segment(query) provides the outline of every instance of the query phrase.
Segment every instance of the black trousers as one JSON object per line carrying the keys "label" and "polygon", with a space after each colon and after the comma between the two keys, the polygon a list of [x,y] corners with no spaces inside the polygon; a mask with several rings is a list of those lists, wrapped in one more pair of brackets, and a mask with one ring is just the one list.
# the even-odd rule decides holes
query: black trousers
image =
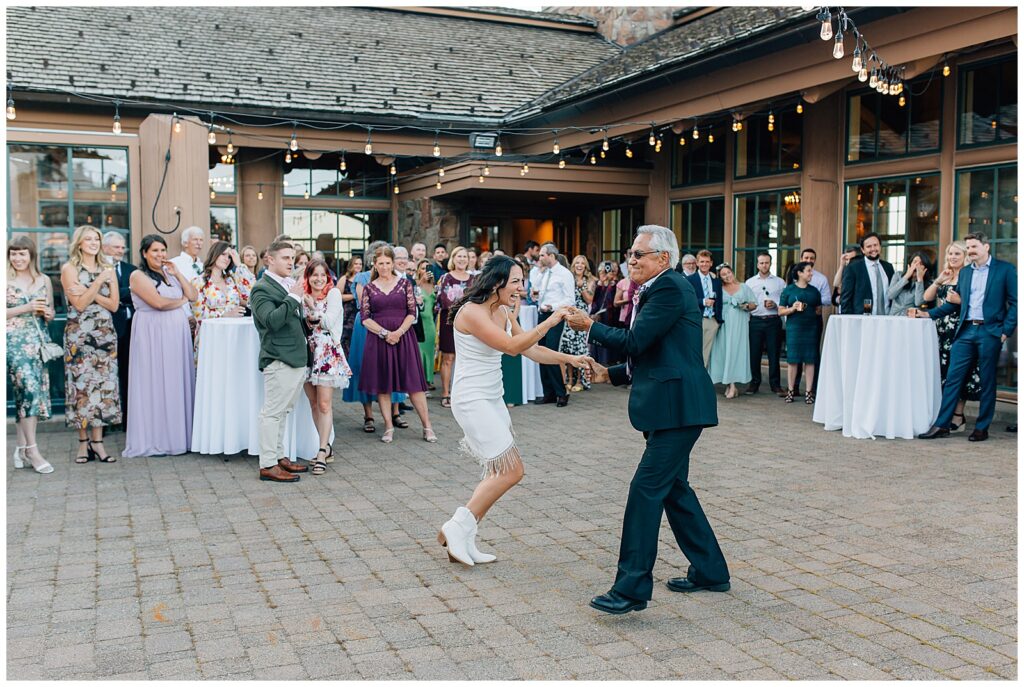
{"label": "black trousers", "polygon": [[718,542],[693,490],[688,483],[689,455],[701,433],[701,428],[676,428],[645,433],[646,449],[631,482],[624,515],[617,576],[612,589],[632,599],[649,600],[652,596],[654,567],[662,515],[666,515],[679,546],[691,565],[687,577],[694,582],[712,584],[729,581],[729,571]]}
{"label": "black trousers", "polygon": [[131,329],[131,322],[129,322],[128,330],[125,335],[117,339],[117,354],[120,400],[122,412],[122,427],[127,428],[128,410],[128,387]]}
{"label": "black trousers", "polygon": [[749,324],[750,359],[751,375],[751,384],[757,386],[762,383],[761,362],[763,350],[767,349],[769,385],[773,389],[781,388],[780,365],[781,345],[784,336],[781,317],[751,317]]}
{"label": "black trousers", "polygon": [[[549,399],[567,396],[561,365],[540,365],[540,372],[544,398]],[[544,337],[537,343],[551,350],[558,351],[562,333],[565,326],[565,322],[561,322],[548,331]],[[539,312],[538,321],[543,322],[550,317],[552,313],[546,312]]]}

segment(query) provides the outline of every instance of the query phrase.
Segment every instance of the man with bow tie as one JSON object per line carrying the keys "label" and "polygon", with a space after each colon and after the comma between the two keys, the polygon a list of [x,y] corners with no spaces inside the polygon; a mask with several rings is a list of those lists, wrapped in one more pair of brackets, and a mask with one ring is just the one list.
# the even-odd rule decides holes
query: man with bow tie
{"label": "man with bow tie", "polygon": [[695,290],[685,277],[671,269],[680,256],[674,234],[664,226],[640,226],[628,258],[629,278],[639,286],[629,329],[615,328],[593,322],[583,311],[575,310],[565,319],[576,331],[588,331],[591,341],[626,354],[627,363],[607,368],[591,362],[594,382],[609,382],[615,385],[631,384],[629,415],[632,426],[645,434],[646,449],[630,485],[625,511],[616,580],[610,591],[591,600],[591,607],[614,615],[645,609],[653,591],[653,573],[662,514],[666,514],[676,540],[690,564],[687,576],[667,580],[668,589],[677,592],[729,590],[729,570],[715,536],[688,480],[689,455],[704,428],[718,425],[715,393],[702,356],[702,313]]}

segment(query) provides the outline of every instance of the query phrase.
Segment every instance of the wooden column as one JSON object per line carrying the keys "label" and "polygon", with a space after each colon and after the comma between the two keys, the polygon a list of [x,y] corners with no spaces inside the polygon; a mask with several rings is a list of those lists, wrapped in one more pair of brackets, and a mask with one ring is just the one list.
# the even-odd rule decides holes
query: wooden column
{"label": "wooden column", "polygon": [[841,91],[812,104],[805,104],[802,152],[801,197],[801,247],[813,247],[817,253],[816,269],[830,278],[837,270],[844,229],[842,215],[843,201],[843,157],[845,128],[844,119],[844,95]]}
{"label": "wooden column", "polygon": [[[181,209],[181,222],[173,233],[164,235],[168,245],[168,253],[173,257],[181,252],[180,236],[183,230],[193,225],[201,227],[209,240],[210,219],[209,176],[207,130],[198,124],[198,120],[183,123],[179,132],[172,132],[173,120],[172,115],[148,115],[139,128],[142,218],[140,235],[133,235],[133,245],[139,245],[142,235],[158,232],[153,220],[154,214],[158,226],[165,232],[176,225],[175,206]],[[171,157],[169,163],[165,163],[169,146]],[[162,178],[164,187],[158,197]],[[164,179],[165,164],[168,168]]]}
{"label": "wooden column", "polygon": [[[240,245],[252,244],[258,252],[269,245],[275,237],[281,233],[282,213],[282,185],[283,175],[276,157],[244,164],[238,167],[238,233]],[[266,155],[266,149],[246,149],[240,155],[241,159],[250,154],[256,157]],[[261,189],[263,194],[262,201],[258,197]]]}

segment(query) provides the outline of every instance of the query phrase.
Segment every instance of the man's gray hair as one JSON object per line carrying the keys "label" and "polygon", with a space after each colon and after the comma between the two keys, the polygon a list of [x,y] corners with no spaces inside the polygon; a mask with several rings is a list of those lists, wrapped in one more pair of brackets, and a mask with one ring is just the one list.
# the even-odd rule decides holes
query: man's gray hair
{"label": "man's gray hair", "polygon": [[186,245],[191,238],[195,236],[202,238],[204,237],[204,231],[202,228],[193,225],[185,229],[182,233],[180,238],[182,246]]}
{"label": "man's gray hair", "polygon": [[667,252],[669,255],[669,265],[673,266],[677,264],[679,257],[679,250],[677,241],[673,232],[669,229],[665,227],[657,225],[642,225],[637,230],[637,236],[644,234],[650,235],[650,249],[660,252]]}
{"label": "man's gray hair", "polygon": [[397,246],[393,248],[396,258],[403,257],[407,259],[409,258],[409,251],[405,247],[401,246]]}
{"label": "man's gray hair", "polygon": [[692,254],[686,253],[688,254],[683,255],[680,262],[684,263],[692,261],[692,262],[696,263],[696,257]]}
{"label": "man's gray hair", "polygon": [[385,246],[390,246],[389,242],[381,240],[376,240],[378,241],[371,242],[367,247],[364,254],[371,259],[378,248]]}
{"label": "man's gray hair", "polygon": [[546,242],[540,246],[540,252],[547,254],[550,254],[555,256],[559,255],[559,251],[556,245],[552,242]]}
{"label": "man's gray hair", "polygon": [[103,234],[102,239],[102,245],[107,246],[112,245],[116,240],[120,240],[121,242],[126,244],[126,241],[121,233],[117,231],[112,230]]}

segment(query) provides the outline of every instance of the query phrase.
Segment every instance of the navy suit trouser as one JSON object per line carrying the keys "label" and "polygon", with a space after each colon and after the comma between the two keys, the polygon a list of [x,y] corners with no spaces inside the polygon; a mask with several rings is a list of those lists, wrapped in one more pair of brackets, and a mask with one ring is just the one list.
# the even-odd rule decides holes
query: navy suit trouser
{"label": "navy suit trouser", "polygon": [[942,428],[949,428],[963,388],[974,368],[977,364],[981,386],[979,414],[974,428],[978,430],[987,430],[995,414],[997,367],[999,354],[1002,346],[1001,338],[990,333],[982,326],[965,324],[961,333],[953,342],[950,352],[950,360],[943,392],[940,409],[935,425]]}
{"label": "navy suit trouser", "polygon": [[632,599],[647,600],[652,599],[653,583],[653,569],[657,556],[657,548],[663,512],[667,518],[680,548],[691,564],[687,577],[694,582],[705,584],[723,583],[729,581],[729,571],[718,542],[695,493],[688,483],[688,472],[690,453],[703,429],[691,427],[652,431],[644,434],[647,440],[646,449],[631,482],[624,515],[617,575],[612,589]]}
{"label": "navy suit trouser", "polygon": [[[540,371],[544,398],[548,400],[567,396],[561,365],[547,365],[541,364]],[[550,329],[538,343],[542,346],[557,352],[565,325],[564,321]],[[538,316],[539,323],[543,322],[554,313],[548,312],[540,312]]]}

